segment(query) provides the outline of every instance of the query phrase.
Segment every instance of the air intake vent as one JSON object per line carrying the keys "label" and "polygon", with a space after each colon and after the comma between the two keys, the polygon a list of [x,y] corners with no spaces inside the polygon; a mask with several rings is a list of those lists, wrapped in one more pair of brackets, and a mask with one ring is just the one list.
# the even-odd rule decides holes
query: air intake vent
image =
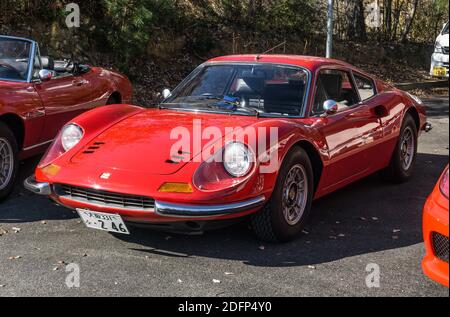
{"label": "air intake vent", "polygon": [[449,261],[449,237],[447,237],[443,235],[436,232],[432,232],[432,244],[436,257],[448,263]]}
{"label": "air intake vent", "polygon": [[153,198],[148,197],[123,194],[104,191],[61,184],[59,184],[54,187],[58,196],[75,201],[107,207],[116,207],[121,209],[134,210],[143,210],[147,211],[154,210],[155,203]]}
{"label": "air intake vent", "polygon": [[87,147],[82,153],[85,154],[92,154],[96,151],[101,148],[101,146],[105,144],[104,142],[94,142],[94,143]]}

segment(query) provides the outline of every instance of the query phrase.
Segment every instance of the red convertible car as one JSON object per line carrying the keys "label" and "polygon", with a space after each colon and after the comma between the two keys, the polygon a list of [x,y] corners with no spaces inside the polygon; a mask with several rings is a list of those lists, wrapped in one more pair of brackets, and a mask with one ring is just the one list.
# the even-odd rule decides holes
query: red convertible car
{"label": "red convertible car", "polygon": [[77,211],[88,227],[120,233],[129,233],[127,225],[137,224],[165,230],[199,232],[248,216],[258,238],[271,241],[289,241],[302,230],[314,200],[382,169],[385,177],[395,182],[403,182],[411,177],[416,157],[418,134],[432,128],[426,121],[424,106],[418,98],[397,89],[344,62],[316,57],[265,55],[241,55],[216,58],[201,65],[172,91],[164,90],[164,100],[154,109],[145,109],[130,105],[113,105],[88,112],[76,118],[64,127],[32,176],[26,180],[25,186],[36,193],[49,196],[58,203]]}
{"label": "red convertible car", "polygon": [[34,41],[27,39],[5,36],[0,36],[0,201],[6,198],[12,190],[17,172],[19,160],[35,155],[43,151],[48,147],[64,124],[84,111],[95,107],[114,103],[131,102],[132,87],[127,78],[120,74],[100,68],[77,64],[70,60],[55,61],[50,57],[40,55],[38,44]]}

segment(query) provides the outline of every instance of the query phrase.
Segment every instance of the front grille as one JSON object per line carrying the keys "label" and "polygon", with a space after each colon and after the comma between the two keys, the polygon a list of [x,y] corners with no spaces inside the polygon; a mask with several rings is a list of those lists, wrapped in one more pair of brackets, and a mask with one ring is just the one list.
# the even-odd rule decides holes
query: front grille
{"label": "front grille", "polygon": [[432,236],[432,244],[434,253],[436,257],[448,263],[449,261],[449,237],[447,237],[443,235],[433,231]]}
{"label": "front grille", "polygon": [[449,47],[448,46],[446,47],[442,47],[442,50],[444,54],[449,54]]}
{"label": "front grille", "polygon": [[154,210],[155,202],[153,198],[142,196],[129,195],[110,192],[68,185],[60,184],[55,186],[55,190],[58,196],[75,201],[92,204],[99,206],[110,207],[117,207],[122,209],[135,210],[145,210],[147,211]]}

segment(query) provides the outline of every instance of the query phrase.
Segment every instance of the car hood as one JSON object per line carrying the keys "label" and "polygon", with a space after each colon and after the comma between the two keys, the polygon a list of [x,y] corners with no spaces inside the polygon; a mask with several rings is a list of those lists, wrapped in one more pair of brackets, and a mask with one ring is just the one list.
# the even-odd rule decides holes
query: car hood
{"label": "car hood", "polygon": [[442,34],[440,35],[439,35],[436,41],[438,43],[442,46],[444,47],[448,47],[449,45],[449,34]]}
{"label": "car hood", "polygon": [[[166,175],[175,173],[194,157],[200,153],[204,145],[211,142],[218,141],[222,138],[216,138],[202,139],[198,141],[201,146],[193,146],[194,120],[199,120],[203,132],[206,127],[217,127],[224,137],[226,128],[245,127],[257,121],[257,117],[178,111],[150,109],[120,122],[101,133],[79,151],[71,158],[71,162],[85,166],[95,166],[110,169],[159,175]],[[189,150],[184,153],[176,153],[176,157],[171,157],[171,147],[181,139],[181,133],[190,135],[189,139]]]}

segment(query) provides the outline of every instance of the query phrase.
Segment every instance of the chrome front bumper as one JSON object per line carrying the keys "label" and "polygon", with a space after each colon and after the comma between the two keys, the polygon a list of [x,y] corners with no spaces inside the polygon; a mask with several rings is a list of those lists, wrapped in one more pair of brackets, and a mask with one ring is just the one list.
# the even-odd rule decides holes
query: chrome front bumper
{"label": "chrome front bumper", "polygon": [[28,177],[24,182],[24,187],[32,192],[36,194],[42,195],[46,195],[47,196],[51,194],[51,187],[49,183],[47,183],[37,182],[34,176],[35,175]]}
{"label": "chrome front bumper", "polygon": [[[75,203],[81,203],[87,206],[92,206],[92,211],[99,207],[102,208],[108,208],[119,211],[134,211],[140,212],[144,215],[153,212],[159,215],[169,217],[181,217],[190,218],[226,215],[241,212],[258,208],[263,206],[265,202],[265,196],[261,196],[251,199],[234,203],[214,205],[197,205],[170,203],[155,200],[155,206],[153,210],[138,210],[131,208],[114,207],[110,205],[95,203],[84,200],[78,200],[64,197],[64,200],[71,201]],[[52,187],[49,183],[41,182],[37,182],[34,176],[31,176],[24,181],[25,188],[39,195],[51,195],[52,191]]]}
{"label": "chrome front bumper", "polygon": [[265,201],[265,197],[263,196],[262,196],[248,200],[234,203],[218,205],[204,205],[206,206],[194,205],[168,203],[157,201],[155,201],[155,209],[156,213],[164,216],[175,217],[195,217],[218,216],[241,212],[257,208],[262,207]]}

